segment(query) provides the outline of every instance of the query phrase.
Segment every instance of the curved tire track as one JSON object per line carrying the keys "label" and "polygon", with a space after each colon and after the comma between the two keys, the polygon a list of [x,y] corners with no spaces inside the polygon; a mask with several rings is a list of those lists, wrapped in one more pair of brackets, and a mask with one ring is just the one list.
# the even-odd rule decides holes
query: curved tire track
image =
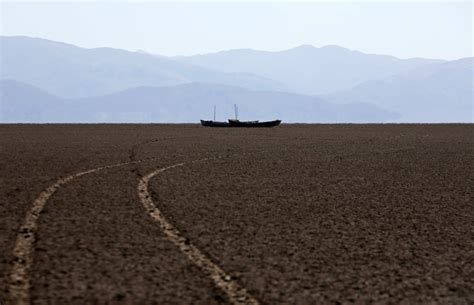
{"label": "curved tire track", "polygon": [[[104,170],[156,160],[154,158],[125,162],[99,167],[84,171],[61,178],[44,190],[33,202],[32,206],[28,212],[22,225],[19,230],[13,252],[13,259],[8,282],[9,304],[25,305],[30,304],[30,272],[33,261],[34,244],[38,227],[38,220],[49,198],[62,186],[76,178]],[[188,163],[180,163],[158,169],[139,179],[138,192],[139,198],[146,210],[154,220],[158,221],[166,237],[182,251],[192,262],[203,270],[213,281],[216,286],[225,292],[232,304],[260,304],[250,294],[219,267],[194,246],[190,244],[188,239],[182,236],[176,228],[170,224],[154,204],[148,190],[148,183],[156,175],[170,169],[183,166]],[[211,159],[206,158],[189,162],[191,164]]]}
{"label": "curved tire track", "polygon": [[[215,285],[225,293],[232,304],[260,304],[254,298],[229,275],[213,262],[195,246],[190,243],[188,239],[183,236],[176,227],[171,224],[153,202],[148,189],[148,185],[151,179],[157,175],[171,169],[184,166],[186,162],[173,165],[158,169],[146,175],[139,180],[138,189],[138,195],[145,209],[152,218],[157,221],[168,239],[176,245],[188,258],[192,262],[200,268],[207,275],[213,280]],[[195,163],[210,160],[210,157],[204,159],[196,160],[189,163]]]}
{"label": "curved tire track", "polygon": [[109,169],[139,163],[156,160],[156,158],[145,159],[127,162],[123,162],[105,166],[99,167],[84,171],[61,178],[44,190],[40,194],[33,202],[32,206],[28,212],[22,225],[19,230],[14,248],[12,253],[14,258],[12,264],[9,275],[8,284],[8,288],[10,303],[19,305],[30,304],[30,297],[29,293],[30,287],[30,278],[29,274],[33,260],[33,248],[36,237],[36,232],[38,227],[37,223],[41,213],[48,200],[60,187],[74,179],[82,176]]}

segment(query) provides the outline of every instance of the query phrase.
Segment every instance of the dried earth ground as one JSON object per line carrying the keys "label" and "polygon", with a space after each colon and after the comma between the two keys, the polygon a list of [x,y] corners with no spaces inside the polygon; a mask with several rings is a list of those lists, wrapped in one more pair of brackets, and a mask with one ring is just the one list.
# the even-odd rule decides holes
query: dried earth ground
{"label": "dried earth ground", "polygon": [[474,249],[473,158],[474,152],[473,125],[285,125],[271,129],[213,129],[192,125],[0,125],[0,288],[0,301],[12,301],[11,276],[15,263],[14,250],[25,217],[40,193],[62,177],[107,165],[133,162],[78,177],[60,186],[48,200],[38,218],[31,255],[32,264],[27,274],[31,284],[28,294],[32,304],[157,303],[204,304],[230,302],[229,296],[170,239],[142,205],[137,189],[140,179],[159,168],[185,162],[150,179],[149,188],[153,203],[186,240],[262,304],[367,303],[421,303],[472,304],[474,300]]}

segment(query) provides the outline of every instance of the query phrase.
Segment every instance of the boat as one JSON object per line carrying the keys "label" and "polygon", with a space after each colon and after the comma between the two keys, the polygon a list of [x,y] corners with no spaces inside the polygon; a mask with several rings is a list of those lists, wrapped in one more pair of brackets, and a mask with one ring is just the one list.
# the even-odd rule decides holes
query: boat
{"label": "boat", "polygon": [[271,127],[278,126],[281,122],[281,120],[265,121],[261,122],[257,121],[241,121],[232,119],[228,119],[230,127],[249,127],[247,128],[256,127]]}
{"label": "boat", "polygon": [[199,120],[201,121],[201,125],[205,127],[230,127],[230,126],[229,122],[221,121],[216,121],[216,106],[214,106],[214,119],[212,120]]}
{"label": "boat", "polygon": [[253,121],[242,121],[238,120],[238,108],[234,103],[235,119],[229,119],[228,122],[216,121],[216,106],[214,106],[214,120],[200,120],[202,126],[207,127],[245,127],[249,128],[258,127],[271,127],[278,126],[281,122],[281,120],[266,121],[262,122],[257,120]]}
{"label": "boat", "polygon": [[201,125],[205,127],[230,127],[230,123],[228,122],[217,121],[211,120],[201,120]]}

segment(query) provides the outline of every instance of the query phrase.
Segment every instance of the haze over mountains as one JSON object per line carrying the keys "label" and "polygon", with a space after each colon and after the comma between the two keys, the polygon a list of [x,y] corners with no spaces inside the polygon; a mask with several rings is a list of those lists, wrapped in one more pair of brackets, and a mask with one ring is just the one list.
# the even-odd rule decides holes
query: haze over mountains
{"label": "haze over mountains", "polygon": [[131,52],[119,49],[105,48],[86,49],[63,43],[43,39],[24,37],[1,37],[0,42],[2,50],[2,63],[1,78],[18,80],[41,88],[53,94],[63,97],[89,97],[107,94],[138,86],[168,86],[194,82],[205,82],[227,84],[254,89],[272,90],[283,89],[281,85],[274,81],[249,73],[226,73],[214,71],[183,63],[163,57],[155,56],[141,52]]}
{"label": "haze over mountains", "polygon": [[321,47],[303,46],[280,52],[268,52],[243,49],[186,57],[168,57],[108,48],[86,49],[63,43],[28,37],[0,37],[1,50],[0,89],[0,122],[196,122],[202,118],[210,118],[213,106],[217,105],[222,121],[232,116],[232,106],[235,102],[240,108],[241,119],[282,119],[289,122],[472,122],[474,58],[449,61],[426,59],[399,59],[391,56],[366,54],[335,46]]}
{"label": "haze over mountains", "polygon": [[[329,103],[316,97],[273,91],[255,91],[224,85],[194,83],[165,87],[138,87],[108,95],[86,98],[65,99],[47,93],[38,88],[17,81],[3,80],[0,85],[3,100],[0,121],[7,123],[21,122],[30,123],[65,122],[82,123],[93,122],[116,123],[129,123],[152,122],[159,118],[161,123],[176,123],[197,122],[201,119],[212,119],[213,105],[217,106],[219,119],[224,120],[233,117],[232,109],[234,104],[238,103],[241,115],[239,118],[244,120],[258,118],[262,120],[270,120],[276,117],[284,118],[286,122],[312,122],[316,120],[321,123],[338,122],[374,122],[395,119],[398,115],[369,104],[357,103],[346,105]],[[290,100],[292,107],[287,107]]]}
{"label": "haze over mountains", "polygon": [[366,54],[337,46],[327,46],[319,48],[308,45],[304,45],[292,49],[276,52],[258,51],[249,49],[233,50],[209,54],[186,57],[175,57],[179,61],[223,72],[251,72],[280,82],[286,85],[289,90],[303,94],[314,95],[330,93],[349,88],[368,80],[378,79],[425,65],[444,62],[440,60],[422,59],[413,59],[403,60],[391,56]]}
{"label": "haze over mountains", "polygon": [[403,115],[399,121],[404,122],[473,122],[474,86],[474,58],[465,58],[457,60],[433,65],[424,66],[402,73],[397,74],[384,79],[367,81],[348,90],[336,93],[325,97],[329,101],[341,103],[351,103],[358,102],[371,103],[383,108]]}

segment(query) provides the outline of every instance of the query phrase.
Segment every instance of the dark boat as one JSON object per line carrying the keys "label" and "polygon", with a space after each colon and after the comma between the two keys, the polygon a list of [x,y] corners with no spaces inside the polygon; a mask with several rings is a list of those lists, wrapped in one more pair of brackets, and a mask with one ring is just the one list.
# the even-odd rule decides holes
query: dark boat
{"label": "dark boat", "polygon": [[217,121],[215,120],[216,114],[216,108],[214,105],[214,120],[201,120],[201,125],[205,127],[245,127],[249,128],[260,127],[271,127],[278,126],[281,122],[281,120],[267,121],[263,122],[255,121],[242,121],[238,120],[238,109],[236,105],[234,105],[235,113],[235,119],[229,119],[228,122]]}
{"label": "dark boat", "polygon": [[214,106],[214,120],[199,120],[201,121],[201,125],[205,127],[230,127],[230,125],[228,122],[216,121],[216,106]]}
{"label": "dark boat", "polygon": [[201,120],[201,125],[205,127],[230,127],[230,126],[229,122],[225,122],[209,120]]}
{"label": "dark boat", "polygon": [[266,121],[262,122],[256,121],[242,121],[230,119],[228,119],[230,127],[246,127],[250,128],[261,127],[271,127],[278,126],[281,122],[281,120]]}

